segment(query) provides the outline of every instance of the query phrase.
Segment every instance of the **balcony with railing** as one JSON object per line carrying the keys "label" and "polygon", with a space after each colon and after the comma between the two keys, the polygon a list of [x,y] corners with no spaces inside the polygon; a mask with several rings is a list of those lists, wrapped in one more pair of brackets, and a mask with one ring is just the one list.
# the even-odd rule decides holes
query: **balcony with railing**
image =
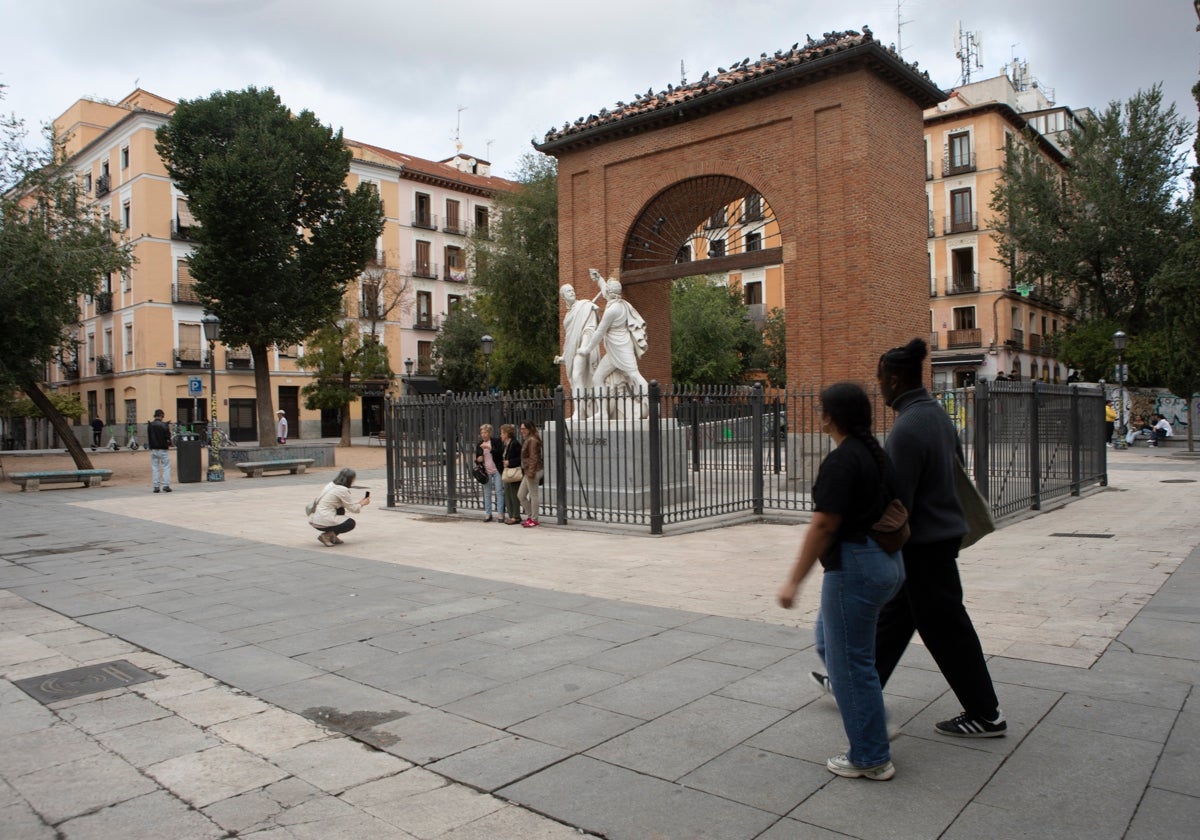
{"label": "balcony with railing", "polygon": [[745,304],[746,318],[752,322],[759,331],[765,328],[767,316],[766,305],[761,303]]}
{"label": "balcony with railing", "polygon": [[96,308],[97,314],[106,314],[113,312],[113,296],[111,292],[100,292],[95,295]]}
{"label": "balcony with railing", "polygon": [[464,236],[468,234],[468,228],[466,222],[460,218],[447,218],[444,223],[442,229],[445,233],[450,234]]}
{"label": "balcony with railing", "polygon": [[175,352],[175,368],[182,369],[203,368],[204,364],[203,355],[201,349],[197,348],[177,348]]}
{"label": "balcony with railing", "polygon": [[59,367],[62,377],[66,380],[79,380],[79,365],[77,361],[64,361],[59,363]]}
{"label": "balcony with railing", "polygon": [[927,223],[928,225],[928,237],[933,237],[936,235],[935,228],[935,218],[933,212],[929,210]]}
{"label": "balcony with railing", "polygon": [[430,230],[438,230],[438,218],[436,215],[424,212],[415,209],[412,213],[412,227]]}
{"label": "balcony with railing", "polygon": [[947,331],[947,349],[973,348],[982,347],[982,330],[979,328],[961,328]]}
{"label": "balcony with railing", "polygon": [[97,177],[95,184],[95,193],[97,198],[107,195],[111,190],[111,175],[104,174]]}
{"label": "balcony with railing", "polygon": [[113,373],[113,364],[111,355],[105,354],[96,357],[96,371],[97,375],[103,375]]}
{"label": "balcony with railing", "polygon": [[410,273],[413,277],[436,280],[439,276],[439,265],[435,263],[418,261],[414,261],[410,267]]}
{"label": "balcony with railing", "polygon": [[976,160],[974,151],[969,152],[951,153],[948,146],[944,152],[942,170],[943,178],[975,171],[976,167]]}
{"label": "balcony with railing", "polygon": [[195,237],[195,230],[198,226],[193,222],[189,222],[185,223],[178,218],[173,218],[171,225],[171,239],[179,241],[194,241]]}
{"label": "balcony with railing", "polygon": [[234,348],[227,348],[226,353],[226,368],[232,370],[247,370],[252,368],[252,359],[250,351],[248,347],[238,347]]}
{"label": "balcony with railing", "polygon": [[1029,350],[1035,353],[1042,353],[1044,349],[1043,336],[1040,334],[1034,333],[1030,333],[1028,337],[1028,346]]}
{"label": "balcony with railing", "polygon": [[974,293],[979,291],[979,276],[977,272],[966,272],[950,276],[945,278],[946,295],[953,295]]}
{"label": "balcony with railing", "polygon": [[929,349],[936,350],[940,349],[939,344],[939,338],[940,334],[936,331],[932,331],[929,335]]}
{"label": "balcony with railing", "polygon": [[1024,330],[1014,328],[1011,332],[1011,338],[1005,343],[1012,347],[1019,350],[1024,348]]}
{"label": "balcony with railing", "polygon": [[201,300],[194,288],[193,282],[188,281],[177,283],[176,287],[175,285],[173,298],[175,303],[188,304],[201,304]]}
{"label": "balcony with railing", "polygon": [[465,268],[457,267],[447,267],[445,271],[443,279],[450,282],[460,283],[464,283],[468,282],[468,276]]}
{"label": "balcony with railing", "polygon": [[382,308],[377,298],[373,297],[366,297],[359,301],[359,318],[369,320],[379,320],[382,316]]}
{"label": "balcony with railing", "polygon": [[925,162],[925,179],[928,181],[933,179],[934,175],[934,171],[933,162],[927,159]]}
{"label": "balcony with railing", "polygon": [[944,229],[947,234],[966,232],[978,230],[978,218],[976,213],[964,213],[945,217],[944,222]]}
{"label": "balcony with railing", "polygon": [[413,328],[415,330],[436,332],[439,328],[438,319],[430,315],[423,316],[419,315],[414,319]]}

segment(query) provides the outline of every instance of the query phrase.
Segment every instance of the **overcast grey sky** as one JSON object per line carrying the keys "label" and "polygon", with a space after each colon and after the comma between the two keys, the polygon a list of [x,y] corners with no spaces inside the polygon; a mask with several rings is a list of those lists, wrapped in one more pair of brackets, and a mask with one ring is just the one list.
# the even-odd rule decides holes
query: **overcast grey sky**
{"label": "overcast grey sky", "polygon": [[[884,45],[897,41],[897,0],[603,0],[599,2],[524,0],[343,0],[334,3],[308,0],[0,0],[0,83],[9,86],[0,110],[17,114],[33,126],[55,117],[81,96],[118,101],[137,86],[172,99],[203,97],[216,90],[273,86],[291,109],[309,109],[348,137],[430,159],[452,156],[457,119],[465,152],[493,161],[493,173],[508,175],[545,130],[681,79],[681,60],[688,80],[743,59],[787,48],[807,35],[869,26]],[[945,90],[961,80],[954,44],[955,23],[982,36],[982,69],[973,70],[973,80],[996,76],[1011,58],[1022,59],[1061,105],[1098,108],[1161,82],[1166,96],[1193,125],[1198,117],[1190,92],[1200,70],[1200,35],[1192,0],[1014,0],[948,3],[943,0],[903,0],[899,4],[903,57],[918,64]]]}

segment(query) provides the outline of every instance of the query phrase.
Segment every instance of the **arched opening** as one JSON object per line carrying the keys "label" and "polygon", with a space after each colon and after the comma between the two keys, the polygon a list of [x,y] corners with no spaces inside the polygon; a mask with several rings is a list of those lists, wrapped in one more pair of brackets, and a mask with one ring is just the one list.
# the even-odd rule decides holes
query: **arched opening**
{"label": "arched opening", "polygon": [[631,227],[624,243],[621,264],[621,279],[623,284],[672,279],[700,273],[721,273],[782,263],[780,228],[774,212],[761,193],[745,181],[731,176],[705,175],[681,181],[661,191],[648,202]]}

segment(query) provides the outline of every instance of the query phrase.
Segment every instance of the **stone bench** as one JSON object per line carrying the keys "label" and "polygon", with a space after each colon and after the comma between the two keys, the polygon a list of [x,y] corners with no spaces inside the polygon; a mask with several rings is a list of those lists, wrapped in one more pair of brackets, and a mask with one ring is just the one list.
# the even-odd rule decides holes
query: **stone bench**
{"label": "stone bench", "polygon": [[34,492],[39,491],[42,484],[58,484],[81,483],[86,487],[100,486],[102,481],[109,479],[112,474],[112,469],[86,469],[82,470],[64,470],[10,473],[9,480],[21,486],[23,491]]}
{"label": "stone bench", "polygon": [[248,477],[261,477],[265,471],[286,471],[292,474],[303,474],[309,466],[313,465],[315,459],[310,458],[306,459],[284,459],[265,461],[251,461],[235,463],[237,467]]}

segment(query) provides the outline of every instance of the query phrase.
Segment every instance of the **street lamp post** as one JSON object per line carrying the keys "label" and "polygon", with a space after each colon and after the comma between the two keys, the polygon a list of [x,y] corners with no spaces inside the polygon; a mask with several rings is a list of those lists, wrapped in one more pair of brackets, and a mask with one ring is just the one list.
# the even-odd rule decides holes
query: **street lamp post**
{"label": "street lamp post", "polygon": [[1127,431],[1126,420],[1125,375],[1125,367],[1123,363],[1123,354],[1126,346],[1127,336],[1123,331],[1119,330],[1113,334],[1113,343],[1117,353],[1117,375],[1119,386],[1118,432],[1117,439],[1114,443],[1114,448],[1123,449],[1127,447],[1125,435]]}
{"label": "street lamp post", "polygon": [[484,356],[485,364],[484,391],[488,390],[490,382],[490,357],[494,349],[494,339],[490,334],[486,334],[481,337],[480,343],[481,345],[481,350]]}
{"label": "street lamp post", "polygon": [[412,357],[406,358],[404,363],[405,369],[405,376],[404,380],[407,387],[408,395],[411,396],[413,391],[411,380],[414,363]]}
{"label": "street lamp post", "polygon": [[220,318],[209,313],[202,318],[202,324],[209,350],[211,414],[209,426],[209,446],[207,482],[219,482],[224,480],[224,472],[220,460],[219,443],[217,435],[218,405],[216,387],[214,346],[220,336]]}

